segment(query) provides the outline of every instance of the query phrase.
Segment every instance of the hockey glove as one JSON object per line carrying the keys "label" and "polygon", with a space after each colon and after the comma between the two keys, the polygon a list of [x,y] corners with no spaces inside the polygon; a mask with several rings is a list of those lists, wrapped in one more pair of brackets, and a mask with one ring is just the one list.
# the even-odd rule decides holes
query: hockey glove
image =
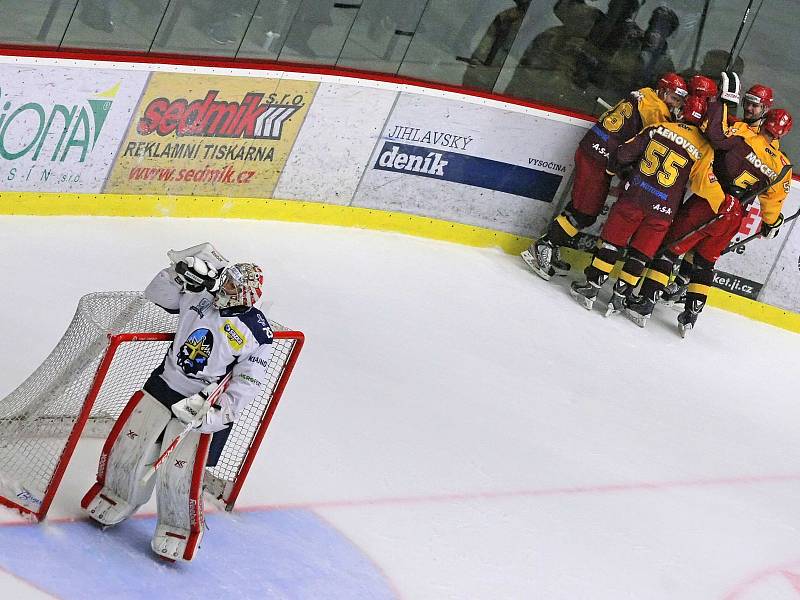
{"label": "hockey glove", "polygon": [[721,100],[727,104],[730,111],[735,112],[736,107],[740,102],[741,87],[739,78],[737,73],[732,72],[722,72],[719,86],[720,92],[719,96]]}
{"label": "hockey glove", "polygon": [[212,383],[198,393],[181,400],[172,405],[171,409],[174,415],[183,423],[188,425],[193,424],[198,428],[204,423],[206,414],[212,405],[208,399],[210,394],[216,389],[217,383]]}
{"label": "hockey glove", "polygon": [[767,239],[771,239],[775,238],[778,234],[781,227],[784,221],[784,217],[781,212],[776,220],[773,224],[768,224],[762,220],[760,232],[761,236]]}
{"label": "hockey glove", "polygon": [[216,291],[219,286],[220,273],[216,269],[200,258],[190,256],[175,263],[176,282],[186,291],[197,293],[206,290],[210,292]]}

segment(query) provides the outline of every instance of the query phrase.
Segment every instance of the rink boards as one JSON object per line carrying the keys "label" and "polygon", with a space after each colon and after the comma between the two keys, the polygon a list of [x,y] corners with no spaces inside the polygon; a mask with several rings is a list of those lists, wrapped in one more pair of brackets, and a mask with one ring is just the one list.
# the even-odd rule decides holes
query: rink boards
{"label": "rink boards", "polygon": [[[290,220],[382,229],[517,252],[544,228],[565,199],[572,173],[574,148],[592,122],[578,115],[393,81],[319,73],[272,71],[201,66],[128,63],[8,56],[0,64],[3,83],[0,107],[0,214],[218,217]],[[739,254],[726,255],[718,263],[716,304],[793,329],[798,328],[800,273],[800,233],[791,222],[775,241],[755,240]],[[740,238],[756,233],[761,221],[757,203],[743,222]],[[800,192],[795,181],[783,211],[788,217],[800,208]]]}

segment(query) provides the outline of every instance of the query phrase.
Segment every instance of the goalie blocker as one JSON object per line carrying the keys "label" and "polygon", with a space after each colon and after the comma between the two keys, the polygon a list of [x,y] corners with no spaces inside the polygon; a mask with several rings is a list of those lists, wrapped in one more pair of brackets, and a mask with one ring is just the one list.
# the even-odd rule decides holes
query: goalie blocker
{"label": "goalie blocker", "polygon": [[[145,291],[147,298],[167,311],[178,315],[176,336],[161,364],[153,372],[141,390],[133,395],[105,442],[99,464],[97,480],[80,503],[91,518],[105,526],[117,525],[131,515],[157,491],[158,523],[151,544],[153,551],[167,559],[189,561],[196,555],[203,533],[202,483],[212,437],[217,448],[223,445],[232,425],[266,382],[274,335],[265,317],[256,307],[262,293],[263,277],[260,267],[249,263],[229,264],[207,243],[179,252],[169,252],[173,265],[157,274]],[[181,440],[151,478],[143,477],[159,456],[188,425],[194,427]],[[212,406],[208,396],[229,373],[227,387],[212,395],[216,402]],[[218,274],[219,281],[208,280],[211,273]]]}

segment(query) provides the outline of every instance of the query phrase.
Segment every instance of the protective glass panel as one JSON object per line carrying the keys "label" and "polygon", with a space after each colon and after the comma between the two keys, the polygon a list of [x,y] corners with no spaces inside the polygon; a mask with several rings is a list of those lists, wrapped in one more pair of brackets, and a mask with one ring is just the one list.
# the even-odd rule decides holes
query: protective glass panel
{"label": "protective glass panel", "polygon": [[223,3],[212,0],[171,0],[163,20],[158,30],[152,50],[160,52],[177,53],[226,57],[235,57],[255,12],[258,0],[228,0]]}
{"label": "protective glass panel", "polygon": [[485,90],[492,89],[524,20],[530,4],[529,0],[464,0],[456,5],[448,0],[430,0],[427,5],[399,72],[402,75]]}
{"label": "protective glass panel", "polygon": [[280,61],[325,64],[332,65],[336,63],[361,5],[360,1],[352,1],[334,2],[330,0],[303,0],[295,16],[278,57]]}
{"label": "protective glass panel", "polygon": [[364,0],[337,64],[339,66],[389,73],[396,73],[407,52],[421,19],[427,0],[407,0],[400,2],[393,0]]}
{"label": "protective glass panel", "polygon": [[168,0],[80,0],[69,23],[63,42],[64,47],[97,48],[136,51],[148,51],[168,4]]}

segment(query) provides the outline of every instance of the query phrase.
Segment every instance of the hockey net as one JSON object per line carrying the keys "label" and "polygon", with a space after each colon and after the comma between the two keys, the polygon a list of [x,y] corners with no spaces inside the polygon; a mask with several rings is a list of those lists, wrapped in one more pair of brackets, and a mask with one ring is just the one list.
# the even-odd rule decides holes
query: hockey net
{"label": "hockey net", "polygon": [[[42,365],[0,403],[0,503],[32,515],[39,520],[45,518],[80,436],[105,437],[133,393],[141,387],[154,369],[161,363],[174,335],[177,318],[146,300],[140,292],[102,292],[84,295],[66,332]],[[234,425],[215,466],[206,468],[204,484],[206,492],[223,502],[227,511],[232,509],[303,344],[303,334],[269,321],[275,335],[267,382],[259,396],[250,403]]]}

